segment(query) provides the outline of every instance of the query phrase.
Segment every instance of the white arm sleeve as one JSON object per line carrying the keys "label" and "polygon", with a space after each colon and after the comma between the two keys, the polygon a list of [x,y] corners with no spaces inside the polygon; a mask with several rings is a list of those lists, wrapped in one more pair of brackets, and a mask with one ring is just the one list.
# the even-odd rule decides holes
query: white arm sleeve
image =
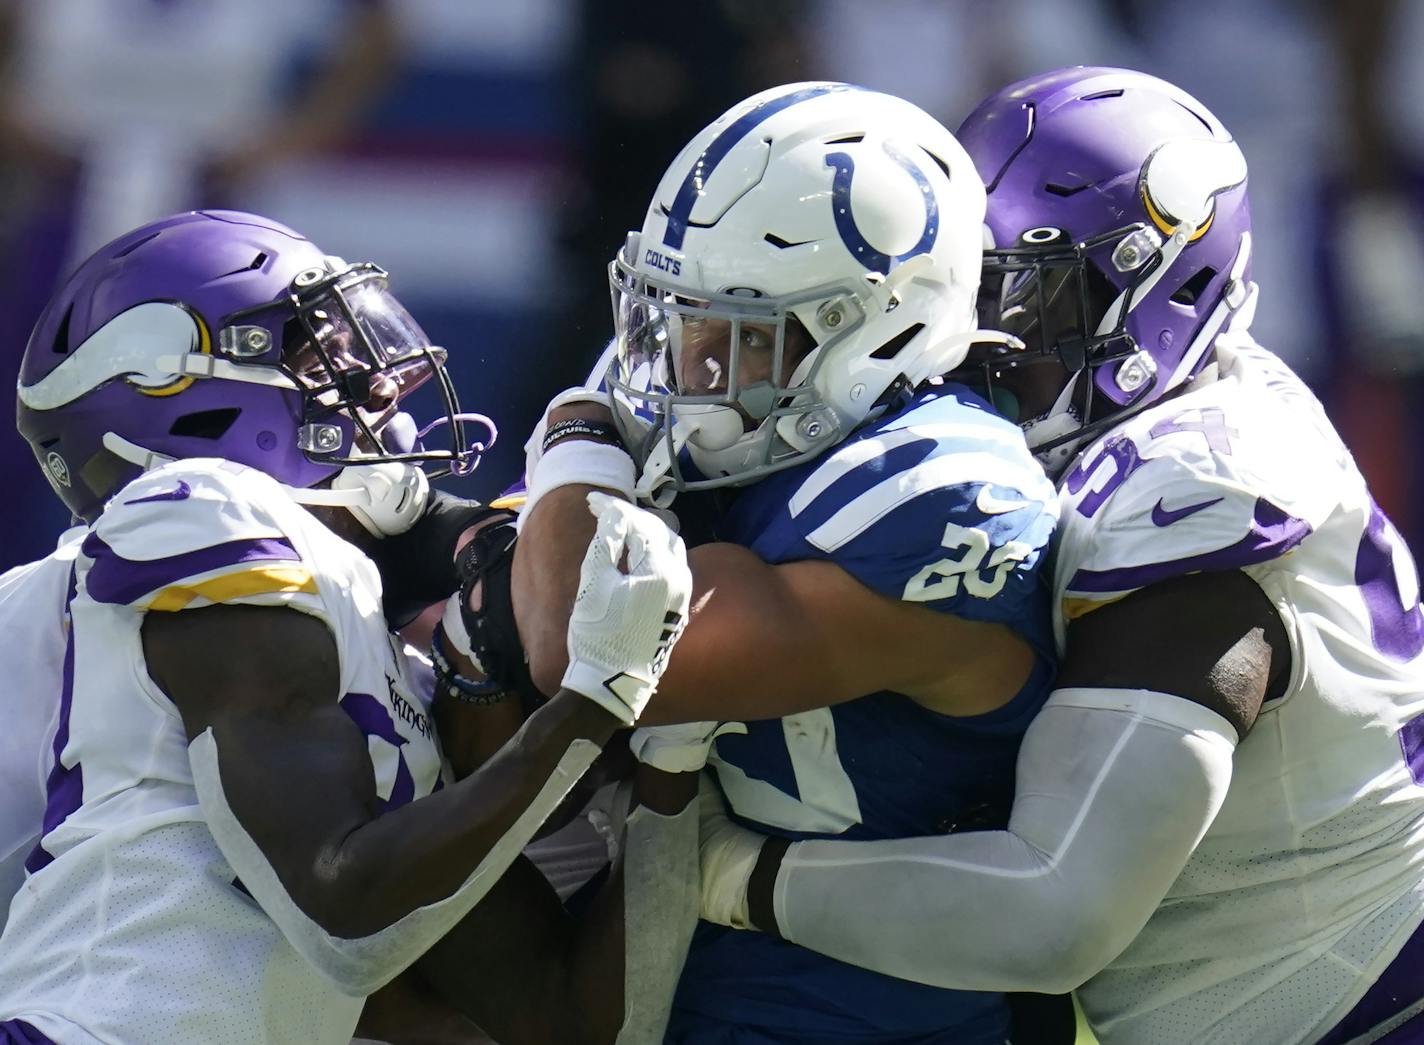
{"label": "white arm sleeve", "polygon": [[947,988],[1061,993],[1080,985],[1125,949],[1159,904],[1225,800],[1237,737],[1227,720],[1191,701],[1147,690],[1083,689],[1056,690],[1025,734],[1018,762],[1015,800],[1008,830],[875,842],[805,841],[789,847],[774,888],[775,914],[785,938],[824,954],[886,974]]}
{"label": "white arm sleeve", "polygon": [[337,984],[343,992],[360,998],[370,994],[396,976],[434,944],[483,898],[602,750],[593,741],[575,738],[535,798],[450,897],[417,909],[387,927],[361,938],[335,937],[307,915],[289,895],[269,861],[229,807],[221,782],[217,747],[211,728],[190,742],[189,757],[199,801],[207,826],[223,855],[244,886],[301,956]]}

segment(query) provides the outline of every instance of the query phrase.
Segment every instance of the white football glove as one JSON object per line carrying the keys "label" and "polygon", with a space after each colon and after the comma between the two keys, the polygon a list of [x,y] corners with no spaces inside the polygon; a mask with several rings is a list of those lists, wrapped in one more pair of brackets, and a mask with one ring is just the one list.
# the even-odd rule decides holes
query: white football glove
{"label": "white football glove", "polygon": [[706,777],[700,782],[699,805],[699,844],[701,871],[701,917],[707,921],[737,929],[754,929],[748,911],[748,890],[751,876],[756,866],[765,837],[734,822],[727,815],[723,799],[716,785]]}
{"label": "white football glove", "polygon": [[592,699],[629,726],[633,724],[651,697],[673,647],[688,620],[692,581],[684,544],[656,515],[609,495],[591,491],[587,498],[590,510],[598,519],[596,531],[582,563],[580,583],[567,633],[569,663],[561,684]]}
{"label": "white football glove", "polygon": [[729,733],[747,733],[747,728],[743,722],[694,722],[637,728],[632,734],[629,741],[630,749],[638,761],[665,772],[673,773],[696,772],[704,767],[714,742],[718,736]]}

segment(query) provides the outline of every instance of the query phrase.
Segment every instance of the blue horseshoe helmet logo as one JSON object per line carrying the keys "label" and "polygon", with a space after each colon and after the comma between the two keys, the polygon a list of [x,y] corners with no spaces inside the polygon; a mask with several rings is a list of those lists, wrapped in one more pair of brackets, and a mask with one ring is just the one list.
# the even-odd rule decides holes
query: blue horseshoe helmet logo
{"label": "blue horseshoe helmet logo", "polygon": [[869,269],[887,275],[894,265],[931,249],[936,240],[939,226],[938,202],[932,187],[924,172],[887,141],[882,144],[885,152],[913,178],[923,197],[926,210],[925,227],[917,243],[904,253],[892,256],[878,250],[867,241],[855,222],[851,202],[851,188],[855,167],[854,161],[848,153],[838,152],[827,154],[825,165],[834,168],[832,191],[835,224],[843,242],[852,255]]}

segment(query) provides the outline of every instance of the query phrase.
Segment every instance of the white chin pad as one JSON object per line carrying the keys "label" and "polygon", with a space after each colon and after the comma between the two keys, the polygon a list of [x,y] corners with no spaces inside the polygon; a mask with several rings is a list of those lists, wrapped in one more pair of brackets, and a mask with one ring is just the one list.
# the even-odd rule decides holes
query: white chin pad
{"label": "white chin pad", "polygon": [[745,428],[742,416],[733,407],[714,404],[693,404],[677,407],[675,411],[676,418],[691,444],[701,449],[713,452],[729,449],[744,435]]}
{"label": "white chin pad", "polygon": [[393,536],[407,531],[419,520],[429,499],[429,486],[426,475],[416,466],[394,462],[348,466],[338,473],[332,484],[332,489],[362,491],[367,497],[347,507],[368,532],[378,538]]}

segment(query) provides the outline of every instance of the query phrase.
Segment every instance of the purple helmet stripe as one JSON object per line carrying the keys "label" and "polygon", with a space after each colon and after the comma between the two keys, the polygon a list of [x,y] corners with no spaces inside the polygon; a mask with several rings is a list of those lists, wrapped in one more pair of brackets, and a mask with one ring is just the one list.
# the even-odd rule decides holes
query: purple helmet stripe
{"label": "purple helmet stripe", "polygon": [[175,556],[151,560],[132,560],[121,557],[92,532],[85,538],[81,551],[95,561],[86,578],[86,591],[97,602],[109,604],[129,604],[143,596],[195,575],[247,562],[268,561],[300,561],[301,556],[286,538],[272,537],[231,541]]}
{"label": "purple helmet stripe", "polygon": [[1247,535],[1233,545],[1214,551],[1162,562],[1102,571],[1078,570],[1066,587],[1072,592],[1107,593],[1130,591],[1193,572],[1237,569],[1277,558],[1297,546],[1313,530],[1307,522],[1289,515],[1264,498],[1258,498],[1251,527]]}

